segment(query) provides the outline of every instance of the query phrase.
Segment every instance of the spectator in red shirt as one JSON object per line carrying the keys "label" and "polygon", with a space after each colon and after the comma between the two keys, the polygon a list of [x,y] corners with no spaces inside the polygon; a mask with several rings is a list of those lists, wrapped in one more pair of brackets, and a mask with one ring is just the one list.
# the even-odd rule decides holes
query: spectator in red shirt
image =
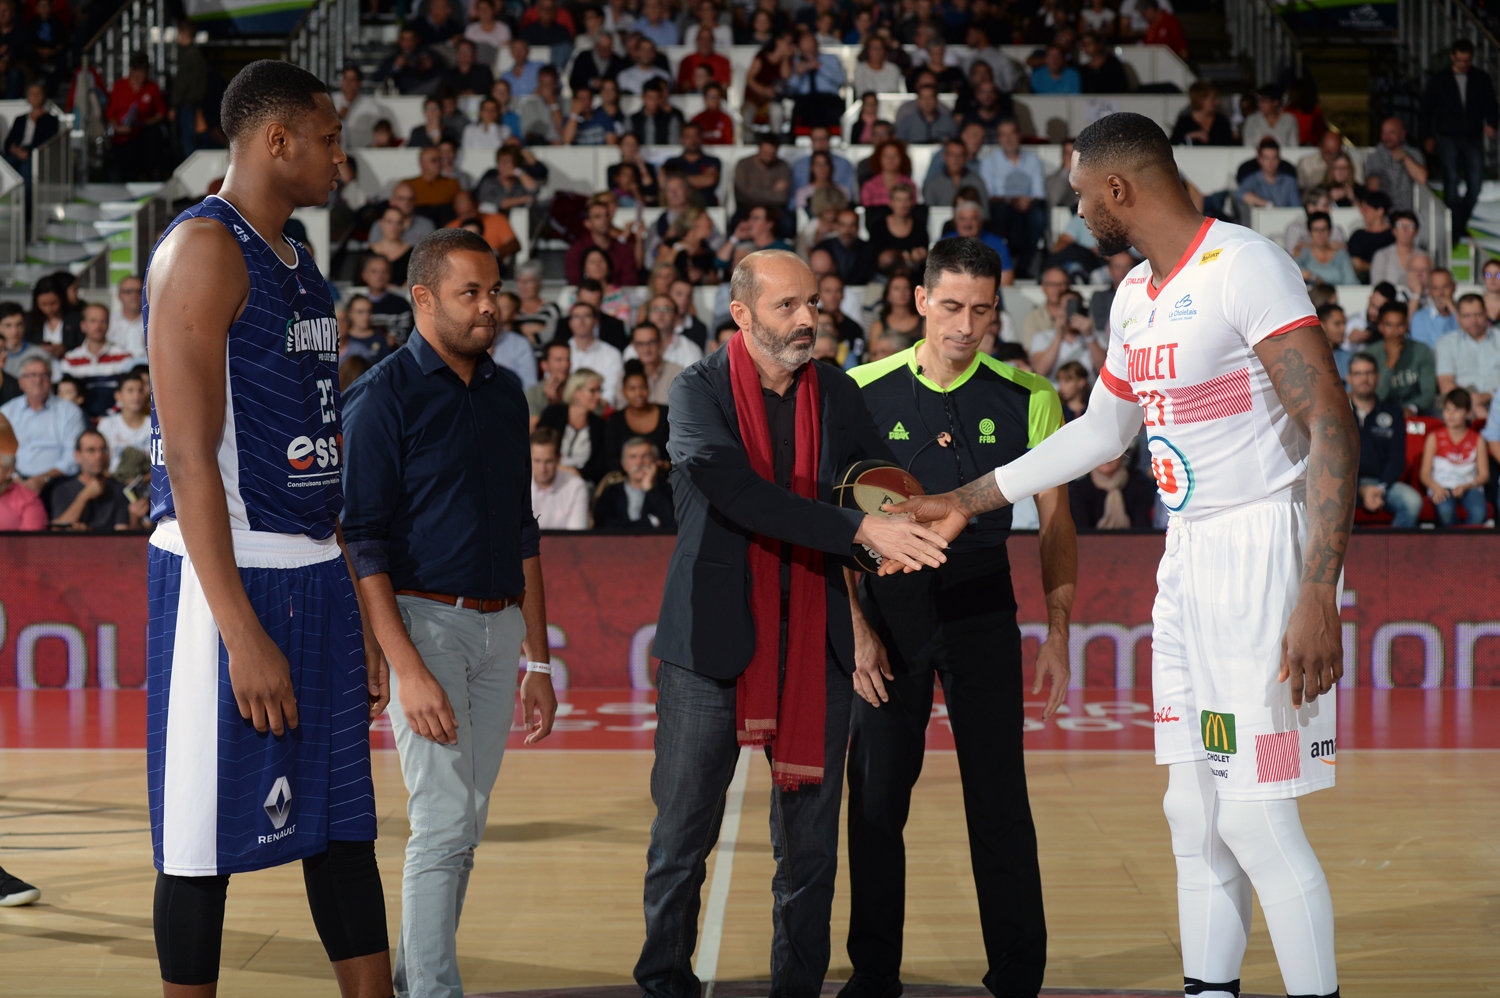
{"label": "spectator in red shirt", "polygon": [[161,90],[148,76],[149,64],[145,52],[137,52],[130,57],[128,75],[116,81],[111,89],[106,117],[111,127],[117,165],[126,181],[153,180],[159,161],[158,151],[164,146],[159,126],[165,116],[165,104]]}
{"label": "spectator in red shirt", "polygon": [[696,36],[696,51],[681,60],[678,76],[678,92],[685,93],[695,92],[694,72],[699,65],[705,66],[709,71],[713,79],[726,87],[731,79],[731,67],[727,58],[714,52],[714,36],[712,32],[700,30]]}
{"label": "spectator in red shirt", "polygon": [[721,109],[725,91],[723,85],[717,82],[711,82],[704,89],[705,110],[694,117],[691,121],[701,129],[703,143],[707,145],[733,145],[735,140],[734,124],[729,115]]}
{"label": "spectator in red shirt", "polygon": [[1184,60],[1187,56],[1187,46],[1182,26],[1174,14],[1161,10],[1156,0],[1140,0],[1136,8],[1149,24],[1143,39],[1144,44],[1166,45]]}
{"label": "spectator in red shirt", "polygon": [[589,203],[586,225],[588,233],[569,248],[564,261],[566,278],[570,284],[577,285],[582,277],[583,259],[589,248],[597,248],[606,254],[613,268],[615,283],[622,286],[632,286],[639,283],[635,251],[629,243],[615,239],[612,233],[612,203],[609,198],[597,195]]}

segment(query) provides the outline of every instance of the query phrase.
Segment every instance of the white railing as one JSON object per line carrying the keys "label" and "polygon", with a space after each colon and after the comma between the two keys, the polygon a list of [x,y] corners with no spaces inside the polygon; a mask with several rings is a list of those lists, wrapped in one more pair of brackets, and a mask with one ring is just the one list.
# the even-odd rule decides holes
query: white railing
{"label": "white railing", "polygon": [[305,13],[300,23],[287,40],[286,55],[287,60],[305,69],[335,88],[343,66],[347,63],[360,32],[358,0],[317,0]]}
{"label": "white railing", "polygon": [[25,185],[22,177],[4,160],[0,160],[0,267],[9,267],[21,261],[24,257],[26,220]]}
{"label": "white railing", "polygon": [[150,61],[152,78],[160,81],[163,88],[176,72],[177,48],[174,26],[178,16],[166,0],[128,0],[84,47],[84,54],[88,64],[100,72],[107,87],[115,80],[126,75],[130,57],[136,52],[145,51]]}
{"label": "white railing", "polygon": [[1270,0],[1225,0],[1226,31],[1230,35],[1233,56],[1252,64],[1255,84],[1259,85],[1274,81],[1288,68],[1301,75],[1301,54],[1295,37],[1282,19]]}
{"label": "white railing", "polygon": [[52,207],[69,203],[73,198],[73,152],[69,130],[63,127],[53,138],[35,148],[31,154],[33,218],[38,228],[49,218]]}

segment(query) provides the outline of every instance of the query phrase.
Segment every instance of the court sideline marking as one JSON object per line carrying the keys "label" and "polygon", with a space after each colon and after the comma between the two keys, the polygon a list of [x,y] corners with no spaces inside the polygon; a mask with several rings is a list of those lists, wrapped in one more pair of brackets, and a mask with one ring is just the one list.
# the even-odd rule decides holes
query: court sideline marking
{"label": "court sideline marking", "polygon": [[741,748],[726,800],[725,811],[718,843],[718,852],[694,972],[705,986],[704,998],[713,998],[722,934],[730,887],[752,749],[748,746]]}

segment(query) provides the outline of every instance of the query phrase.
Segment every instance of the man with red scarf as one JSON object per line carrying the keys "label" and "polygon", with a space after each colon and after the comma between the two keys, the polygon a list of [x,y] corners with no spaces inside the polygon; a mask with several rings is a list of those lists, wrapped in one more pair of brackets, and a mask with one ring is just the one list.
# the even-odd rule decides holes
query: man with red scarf
{"label": "man with red scarf", "polygon": [[937,566],[946,559],[938,536],[909,522],[840,508],[831,501],[834,481],[850,464],[867,459],[892,460],[854,381],[833,366],[810,361],[819,304],[817,282],[807,264],[790,252],[766,249],[746,256],[731,278],[731,313],[740,330],[727,345],[680,375],[671,387],[669,457],[679,530],[656,630],[658,717],[651,788],[656,805],[645,884],[646,939],[634,976],[648,998],[699,994],[692,963],[706,858],[717,839],[726,795],[741,746],[764,746],[772,766],[772,840],[775,853],[771,994],[783,998],[817,998],[828,966],[841,793],[855,665],[853,628],[843,570],[858,543],[904,566]]}

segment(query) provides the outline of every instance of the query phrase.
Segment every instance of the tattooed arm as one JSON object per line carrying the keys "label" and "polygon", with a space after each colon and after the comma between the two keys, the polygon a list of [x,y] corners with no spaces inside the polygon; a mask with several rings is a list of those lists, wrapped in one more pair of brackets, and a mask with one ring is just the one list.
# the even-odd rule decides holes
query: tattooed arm
{"label": "tattooed arm", "polygon": [[[932,524],[937,533],[951,541],[973,516],[1009,505],[1022,498],[1036,495],[1071,481],[1122,454],[1139,432],[1144,416],[1138,401],[1115,394],[1101,377],[1096,383],[1085,412],[1016,460],[952,492],[939,495],[919,497],[884,508],[891,512],[909,515],[918,522]],[[882,568],[882,574],[900,570],[899,564]]]}
{"label": "tattooed arm", "polygon": [[1343,672],[1342,640],[1337,591],[1350,534],[1355,502],[1359,449],[1358,430],[1325,335],[1320,326],[1309,326],[1263,340],[1255,349],[1284,408],[1311,440],[1307,468],[1307,504],[1309,524],[1299,596],[1283,638],[1280,680],[1290,680],[1292,705],[1296,708],[1333,689]]}

